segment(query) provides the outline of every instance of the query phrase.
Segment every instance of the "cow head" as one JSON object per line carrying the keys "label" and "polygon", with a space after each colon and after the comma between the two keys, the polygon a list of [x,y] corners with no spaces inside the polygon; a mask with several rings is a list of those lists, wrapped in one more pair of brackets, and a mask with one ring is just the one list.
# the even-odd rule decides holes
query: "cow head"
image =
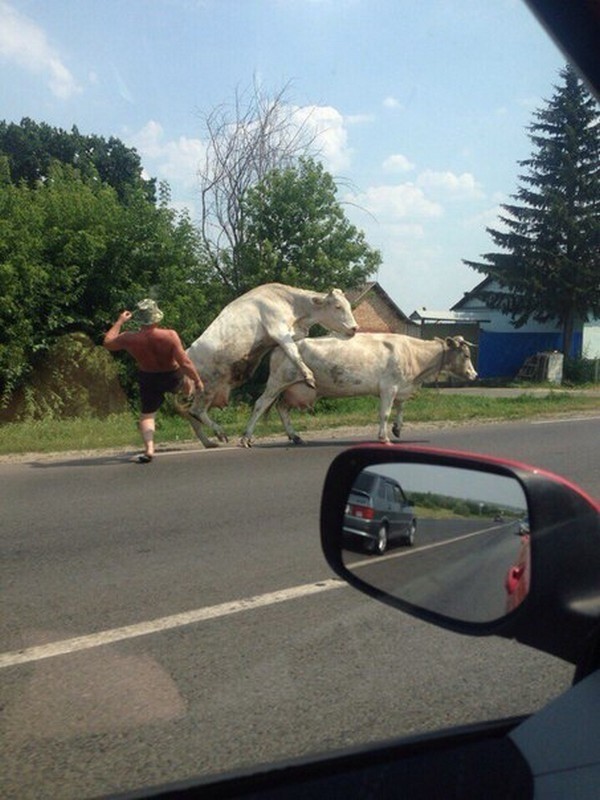
{"label": "cow head", "polygon": [[461,336],[446,337],[444,343],[446,347],[443,368],[457,377],[471,381],[477,379],[477,373],[473,366],[471,359],[470,348],[476,346],[468,342]]}
{"label": "cow head", "polygon": [[331,290],[325,295],[316,295],[312,296],[313,314],[313,322],[321,325],[328,330],[343,334],[349,337],[353,337],[359,327],[353,315],[350,303],[341,290],[336,288]]}

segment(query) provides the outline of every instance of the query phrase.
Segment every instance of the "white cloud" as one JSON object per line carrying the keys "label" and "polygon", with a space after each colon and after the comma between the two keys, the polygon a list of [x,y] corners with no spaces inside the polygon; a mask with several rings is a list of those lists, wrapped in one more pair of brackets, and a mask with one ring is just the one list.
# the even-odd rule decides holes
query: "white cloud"
{"label": "white cloud", "polygon": [[293,110],[299,125],[311,129],[316,138],[315,143],[319,157],[327,171],[335,175],[349,168],[352,152],[348,145],[348,135],[344,118],[338,110],[330,106],[306,106]]}
{"label": "white cloud", "polygon": [[352,196],[351,202],[367,211],[375,217],[379,223],[389,225],[399,224],[407,220],[411,221],[442,216],[443,212],[441,205],[428,199],[420,188],[411,183],[395,185],[384,185],[371,187],[363,193]]}
{"label": "white cloud", "polygon": [[139,131],[127,138],[143,157],[147,157],[151,159],[159,158],[163,150],[164,146],[162,140],[164,132],[162,126],[157,122],[151,120]]}
{"label": "white cloud", "polygon": [[425,232],[423,225],[416,223],[393,223],[387,226],[387,231],[391,240],[404,241],[405,243],[412,242],[423,239]]}
{"label": "white cloud", "polygon": [[415,165],[408,160],[403,154],[395,154],[388,157],[383,163],[383,170],[390,172],[408,172],[413,170]]}
{"label": "white cloud", "polygon": [[483,231],[489,227],[499,231],[508,232],[509,228],[502,220],[501,216],[507,217],[507,213],[500,205],[496,205],[485,209],[478,214],[473,216],[466,220],[465,228],[470,229]]}
{"label": "white cloud", "polygon": [[34,22],[18,12],[8,3],[0,0],[0,57],[30,72],[44,77],[52,93],[60,99],[67,99],[82,90],[71,73],[64,64],[57,51],[50,44],[43,29]]}
{"label": "white cloud", "polygon": [[201,140],[189,138],[182,136],[175,140],[165,140],[163,128],[158,122],[151,120],[138,132],[128,136],[128,141],[138,152],[148,172],[160,178],[168,181],[174,191],[178,187],[188,191],[197,185],[197,176],[198,168],[205,155],[205,147]]}
{"label": "white cloud", "polygon": [[400,102],[395,98],[391,96],[387,96],[383,101],[383,107],[391,109],[396,108],[400,108],[401,106]]}
{"label": "white cloud", "polygon": [[346,115],[343,120],[349,125],[356,125],[369,124],[375,121],[375,116],[371,114],[356,114],[352,115]]}
{"label": "white cloud", "polygon": [[421,188],[430,192],[442,192],[445,196],[449,196],[470,199],[482,198],[483,194],[479,185],[475,180],[471,173],[463,173],[459,175],[449,171],[440,172],[431,170],[426,170],[417,177],[417,185]]}
{"label": "white cloud", "polygon": [[[158,121],[150,120],[138,131],[129,133],[124,137],[139,153],[146,171],[151,175],[168,181],[173,193],[173,206],[182,201],[193,211],[197,201],[195,194],[198,184],[197,173],[206,156],[206,147],[203,140],[181,136],[176,139],[166,140],[164,129]],[[351,155],[347,142],[347,133],[342,115],[332,107],[311,106],[291,109],[298,127],[305,126],[316,139],[315,144],[326,169],[334,174],[348,168]]]}

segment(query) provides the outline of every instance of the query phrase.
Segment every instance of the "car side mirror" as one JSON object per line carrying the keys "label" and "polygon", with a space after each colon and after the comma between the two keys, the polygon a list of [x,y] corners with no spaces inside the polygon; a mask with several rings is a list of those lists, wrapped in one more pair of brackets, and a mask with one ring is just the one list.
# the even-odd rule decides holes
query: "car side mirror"
{"label": "car side mirror", "polygon": [[[464,622],[493,622],[515,608],[527,596],[530,578],[530,561],[528,547],[513,535],[518,532],[520,520],[529,513],[524,489],[516,478],[443,465],[383,462],[372,464],[358,473],[350,490],[342,527],[341,557],[344,567],[361,580],[397,599]],[[395,481],[410,499],[396,509],[378,504],[376,475]],[[518,581],[508,581],[508,574],[521,576]],[[496,522],[501,513],[503,522]]]}
{"label": "car side mirror", "polygon": [[[600,505],[577,487],[558,476],[524,464],[458,452],[402,446],[358,446],[340,454],[331,464],[325,481],[321,505],[321,540],[325,557],[335,572],[350,584],[382,602],[437,625],[466,634],[506,636],[577,664],[587,655],[590,638],[600,625]],[[377,504],[377,482],[397,483],[412,505],[395,514]]]}

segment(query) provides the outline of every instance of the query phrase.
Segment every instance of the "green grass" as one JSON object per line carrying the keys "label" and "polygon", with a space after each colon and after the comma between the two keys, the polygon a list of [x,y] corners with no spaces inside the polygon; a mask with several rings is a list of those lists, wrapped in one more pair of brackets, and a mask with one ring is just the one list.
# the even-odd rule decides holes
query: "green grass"
{"label": "green grass", "polygon": [[[404,419],[407,423],[438,422],[460,423],[472,420],[517,420],[571,412],[600,410],[600,390],[592,396],[574,392],[550,391],[544,396],[525,393],[516,397],[498,398],[475,395],[448,395],[433,389],[424,389],[405,404]],[[130,413],[111,416],[102,420],[94,418],[7,423],[0,425],[0,455],[110,449],[139,449],[140,443],[136,415]],[[378,420],[378,401],[375,397],[318,401],[315,413],[292,412],[292,420],[299,434],[346,426],[368,426],[376,436]],[[195,442],[195,436],[185,420],[167,413],[159,413],[157,420],[156,445],[178,442]],[[235,442],[243,431],[251,411],[250,405],[241,404],[210,413],[225,429],[231,441]],[[256,428],[255,437],[285,435],[276,411],[272,411]]]}
{"label": "green grass", "polygon": [[572,393],[550,391],[545,395],[522,394],[514,397],[493,397],[478,395],[463,395],[445,396],[438,394],[434,389],[421,394],[406,404],[404,416],[405,421],[419,422],[448,420],[458,422],[467,421],[473,418],[493,420],[515,420],[568,412],[600,410],[600,391],[594,396]]}

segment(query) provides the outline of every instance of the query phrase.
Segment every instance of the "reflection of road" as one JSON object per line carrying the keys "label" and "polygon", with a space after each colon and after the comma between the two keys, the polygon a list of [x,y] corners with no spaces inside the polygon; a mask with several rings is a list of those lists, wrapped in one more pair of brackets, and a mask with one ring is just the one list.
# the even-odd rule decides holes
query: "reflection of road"
{"label": "reflection of road", "polygon": [[383,557],[366,559],[357,553],[346,551],[346,564],[364,580],[380,589],[413,604],[463,620],[483,622],[498,618],[506,612],[506,596],[504,582],[508,568],[517,558],[520,541],[515,534],[515,523],[501,524],[478,518],[456,519],[421,519],[418,524],[417,542],[412,549],[396,548]]}

